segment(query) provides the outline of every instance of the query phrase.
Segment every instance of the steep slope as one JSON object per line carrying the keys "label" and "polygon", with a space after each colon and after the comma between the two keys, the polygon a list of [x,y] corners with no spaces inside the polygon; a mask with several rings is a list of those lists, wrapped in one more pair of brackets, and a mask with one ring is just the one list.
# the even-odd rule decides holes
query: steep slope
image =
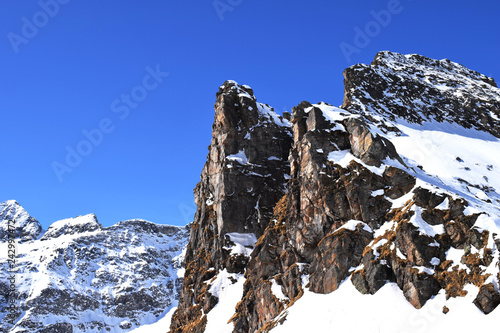
{"label": "steep slope", "polygon": [[[14,331],[19,332],[124,332],[141,325],[153,322],[177,303],[182,280],[178,275],[180,264],[179,256],[187,243],[188,229],[156,224],[142,220],[125,221],[103,229],[94,214],[54,222],[42,236],[36,232],[31,236],[20,236],[31,240],[15,243],[17,253],[15,269],[16,306],[20,312],[16,313],[15,326],[9,324],[6,317],[7,311],[6,305],[10,299],[7,275],[8,267],[7,258],[1,257],[2,277],[0,281],[2,316],[0,330],[4,332]],[[2,228],[7,224],[9,219],[15,219],[16,224],[29,230],[41,230],[40,225],[15,202],[9,201],[2,204],[4,211],[15,212],[4,216],[4,220],[0,221]],[[7,253],[7,242],[1,242],[0,246],[2,253]],[[18,231],[18,235],[25,235],[25,231]]]}
{"label": "steep slope", "polygon": [[[236,302],[241,295],[242,276],[257,238],[261,236],[272,217],[274,205],[285,192],[286,178],[289,172],[288,153],[292,141],[289,121],[277,115],[267,105],[258,103],[250,87],[238,85],[235,81],[227,81],[220,87],[216,97],[213,135],[206,164],[203,169],[199,183],[194,191],[197,208],[185,257],[185,279],[179,306],[172,319],[171,332],[201,332],[213,323],[228,322],[236,304],[222,304],[219,300],[220,293],[236,283]],[[226,319],[209,319],[219,314]]]}
{"label": "steep slope", "polygon": [[[184,285],[183,292],[190,297],[183,301],[194,306],[183,308],[183,316],[174,317],[172,331],[241,332],[296,331],[299,322],[309,323],[302,328],[315,328],[315,323],[326,332],[340,328],[356,333],[366,328],[349,313],[343,316],[334,312],[339,308],[329,302],[347,302],[350,297],[373,304],[399,304],[387,318],[419,314],[432,308],[436,318],[459,327],[467,318],[464,313],[479,321],[475,328],[486,328],[492,321],[482,317],[498,315],[499,293],[500,199],[500,155],[493,153],[500,151],[500,91],[492,79],[447,60],[435,60],[419,56],[380,52],[371,65],[357,65],[345,70],[345,98],[341,109],[322,102],[314,105],[304,101],[293,109],[292,127],[293,141],[289,154],[290,174],[285,194],[274,207],[274,218],[267,218],[268,225],[254,246],[248,263],[240,265],[244,275],[216,274],[226,267],[213,259],[202,259],[203,270],[191,270],[191,283]],[[389,326],[377,321],[377,314],[384,318],[382,310],[364,314],[373,324],[373,331],[399,332],[408,327],[403,320]],[[198,230],[192,246],[216,239],[224,234],[214,221]],[[218,300],[229,313],[236,306],[230,325],[225,324],[228,316],[210,315],[209,296],[218,293]],[[231,220],[229,232],[246,227],[246,221],[255,211],[250,210]],[[329,313],[333,319],[325,318],[310,322],[301,314],[306,308],[314,319]],[[225,205],[220,212],[235,210],[236,206]],[[189,268],[195,261],[192,255],[184,264]],[[198,200],[198,211],[204,211],[202,200]],[[223,182],[217,181],[212,186],[224,188]],[[242,244],[251,243],[248,238],[240,238]],[[409,331],[422,329],[414,325]],[[199,291],[210,289],[210,295]],[[209,164],[218,159],[209,158]],[[352,295],[356,289],[361,295]]]}

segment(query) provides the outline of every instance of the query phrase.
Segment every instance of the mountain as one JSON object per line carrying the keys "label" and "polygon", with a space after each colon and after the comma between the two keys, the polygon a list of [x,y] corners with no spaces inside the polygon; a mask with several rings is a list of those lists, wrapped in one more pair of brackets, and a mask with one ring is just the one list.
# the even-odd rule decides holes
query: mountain
{"label": "mountain", "polygon": [[338,108],[323,102],[314,104],[304,101],[280,117],[270,106],[258,102],[251,88],[227,80],[219,89],[216,98],[212,143],[195,194],[197,209],[184,262],[185,278],[178,307],[172,317],[170,332],[301,332],[305,330],[359,332],[413,332],[491,328],[498,321],[500,297],[499,287],[500,203],[500,92],[494,80],[449,60],[436,60],[417,55],[403,55],[386,51],[378,53],[370,65],[356,65],[344,70],[344,103]]}
{"label": "mountain", "polygon": [[16,223],[12,224],[14,231],[12,235],[16,238],[19,243],[36,240],[43,232],[41,225],[37,220],[29,215],[27,211],[23,208],[14,200],[10,200],[0,204],[0,241],[4,242],[8,241],[9,233],[9,225],[7,221],[11,220]]}
{"label": "mountain", "polygon": [[130,219],[104,229],[93,214],[55,222],[46,230],[15,201],[0,203],[0,250],[7,254],[13,237],[16,255],[16,318],[14,327],[7,322],[8,306],[12,300],[9,255],[1,257],[2,274],[0,282],[1,332],[167,332],[239,332],[331,332],[426,332],[490,330],[498,325],[500,297],[500,90],[493,79],[446,59],[436,60],[417,55],[403,55],[386,51],[378,53],[371,64],[358,64],[344,70],[344,101],[338,108],[324,102],[313,104],[305,101],[280,116],[270,106],[258,101],[251,87],[227,80],[216,93],[215,116],[207,159],[194,192],[197,210],[192,223],[183,228]]}
{"label": "mountain", "polygon": [[8,322],[7,305],[11,297],[9,293],[9,264],[5,255],[0,257],[2,276],[0,280],[1,332],[125,332],[144,324],[155,322],[177,303],[182,282],[181,258],[189,233],[189,228],[161,225],[142,220],[129,220],[104,228],[93,214],[57,221],[44,232],[37,220],[32,217],[15,201],[8,201],[0,204],[1,252],[8,253],[7,233],[9,220],[15,221],[16,259],[15,269],[16,309],[15,327]]}

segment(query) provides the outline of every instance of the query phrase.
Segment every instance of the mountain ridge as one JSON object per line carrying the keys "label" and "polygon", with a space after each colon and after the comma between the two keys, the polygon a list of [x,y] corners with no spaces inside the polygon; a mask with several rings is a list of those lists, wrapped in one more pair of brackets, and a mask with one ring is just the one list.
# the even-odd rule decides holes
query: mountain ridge
{"label": "mountain ridge", "polygon": [[[17,317],[11,326],[6,319],[7,303],[11,297],[7,283],[8,266],[7,257],[0,260],[2,275],[0,282],[0,293],[2,297],[1,331],[32,332],[125,332],[142,325],[157,321],[172,307],[176,305],[182,278],[180,262],[190,228],[156,224],[145,220],[132,220],[122,221],[110,227],[103,227],[93,213],[73,218],[57,221],[50,225],[47,231],[31,234],[16,244],[15,284]],[[8,201],[1,204],[9,214],[3,214],[0,223],[2,231],[10,219],[14,220],[17,228],[21,228],[27,224],[22,221],[28,221],[32,224],[40,224],[15,201]],[[6,252],[7,242],[2,242],[0,246]],[[42,230],[29,225],[29,230]],[[16,229],[16,235],[24,234]],[[22,217],[20,222],[15,217]]]}
{"label": "mountain ridge", "polygon": [[[55,222],[45,231],[15,200],[0,204],[0,247],[6,247],[6,221],[15,218],[18,243],[19,292],[21,313],[14,328],[21,332],[118,332],[134,330],[152,332],[287,332],[314,328],[319,331],[382,331],[386,332],[484,329],[495,323],[500,305],[500,157],[493,153],[500,150],[500,90],[493,79],[451,61],[381,51],[370,65],[358,64],[344,70],[344,101],[339,108],[323,102],[313,104],[305,101],[279,116],[271,106],[258,101],[251,87],[228,80],[216,92],[215,115],[207,159],[194,193],[197,210],[193,222],[184,228],[156,224],[142,220],[129,220],[104,228],[93,214]],[[0,288],[4,303],[8,300],[8,287],[1,279]]]}
{"label": "mountain ridge", "polygon": [[[362,294],[374,294],[392,283],[415,309],[424,308],[429,300],[439,299],[441,309],[447,313],[460,310],[451,300],[466,296],[483,313],[492,313],[500,302],[498,287],[500,214],[498,209],[500,184],[496,181],[500,160],[487,151],[500,151],[499,129],[500,93],[494,80],[448,60],[435,60],[417,55],[404,55],[380,51],[371,65],[355,65],[345,70],[345,98],[341,107],[303,102],[292,109],[291,117],[293,141],[289,156],[290,167],[283,170],[288,180],[285,194],[272,207],[274,215],[254,246],[248,261],[242,263],[244,275],[228,276],[225,262],[196,271],[186,271],[186,281],[196,281],[184,286],[183,293],[189,288],[189,299],[195,301],[186,308],[182,302],[172,320],[171,332],[266,332],[281,326],[287,327],[287,313],[307,294],[331,294],[347,283]],[[217,101],[215,120],[224,122],[223,116],[240,113],[227,111],[239,105]],[[198,234],[198,239],[223,238],[234,229],[219,230]],[[225,298],[232,299],[236,311],[222,315],[220,308],[228,309]],[[188,322],[177,316],[182,312],[192,314]],[[186,256],[185,267],[200,259]],[[217,140],[211,142],[214,150],[225,143]],[[225,221],[215,213],[207,220]],[[219,173],[226,172],[224,163],[219,163]],[[231,135],[234,142],[245,139],[241,136]],[[219,128],[214,127],[214,138],[220,136]],[[202,256],[218,256],[208,250]],[[234,293],[242,293],[241,299],[234,299]],[[219,112],[221,102],[226,113]],[[228,204],[226,210],[238,209]]]}

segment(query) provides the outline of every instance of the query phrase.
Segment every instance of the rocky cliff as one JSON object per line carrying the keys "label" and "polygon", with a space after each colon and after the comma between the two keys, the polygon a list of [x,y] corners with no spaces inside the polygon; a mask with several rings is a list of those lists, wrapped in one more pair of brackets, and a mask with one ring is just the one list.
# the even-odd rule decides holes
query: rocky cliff
{"label": "rocky cliff", "polygon": [[473,302],[483,315],[494,311],[500,302],[499,290],[500,196],[499,157],[492,152],[500,151],[500,91],[492,79],[448,60],[434,60],[422,56],[380,52],[371,65],[356,65],[345,70],[345,97],[340,109],[322,102],[317,104],[301,103],[285,116],[291,123],[273,113],[269,107],[257,103],[250,88],[227,81],[219,90],[209,156],[195,193],[198,207],[185,261],[186,273],[180,304],[172,322],[171,332],[264,332],[288,325],[288,314],[306,293],[329,294],[348,284],[362,294],[375,294],[387,284],[394,285],[415,309],[420,309],[431,299],[436,299],[443,313],[456,311],[453,300],[463,297],[463,302]]}
{"label": "rocky cliff", "polygon": [[142,220],[129,220],[104,228],[93,214],[54,222],[45,233],[36,219],[32,217],[15,201],[8,201],[0,204],[0,226],[2,241],[0,245],[2,253],[7,253],[6,233],[9,219],[14,221],[15,229],[16,261],[15,265],[16,317],[12,326],[7,319],[8,310],[6,306],[10,300],[7,256],[0,256],[2,270],[0,282],[1,332],[126,332],[138,326],[155,321],[176,304],[182,286],[180,255],[187,242],[189,231],[185,228],[156,224]]}
{"label": "rocky cliff", "polygon": [[185,257],[185,278],[178,309],[172,319],[172,332],[203,332],[207,323],[207,315],[218,303],[218,293],[214,288],[218,276],[227,276],[235,281],[242,277],[249,260],[249,256],[257,238],[261,236],[273,217],[273,209],[280,198],[284,195],[289,172],[288,155],[292,140],[289,120],[277,115],[269,106],[257,101],[250,87],[239,85],[235,82],[227,81],[220,87],[216,97],[213,135],[206,163],[201,174],[201,179],[194,191],[197,208]]}

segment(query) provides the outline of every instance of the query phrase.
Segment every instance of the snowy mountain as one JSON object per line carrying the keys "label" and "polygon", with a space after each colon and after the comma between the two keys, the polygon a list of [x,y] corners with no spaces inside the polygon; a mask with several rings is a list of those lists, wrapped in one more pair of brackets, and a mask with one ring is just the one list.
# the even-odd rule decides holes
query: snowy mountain
{"label": "snowy mountain", "polygon": [[37,220],[29,215],[15,200],[10,200],[0,204],[0,241],[4,242],[8,240],[9,233],[7,221],[10,220],[16,222],[12,225],[15,229],[13,236],[21,243],[27,241],[31,241],[39,238],[43,231],[41,226]]}
{"label": "snowy mountain", "polygon": [[[345,95],[341,107],[305,101],[280,116],[270,106],[259,102],[250,87],[227,80],[217,91],[212,138],[206,162],[194,192],[197,209],[193,222],[186,228],[159,225],[141,220],[125,221],[104,229],[93,214],[55,222],[46,230],[13,200],[0,204],[0,250],[7,254],[9,232],[17,238],[16,287],[20,293],[20,311],[14,330],[5,323],[8,294],[8,259],[1,259],[2,331],[21,332],[204,332],[344,332],[425,332],[493,330],[500,318],[500,90],[493,79],[446,59],[436,60],[417,55],[403,55],[386,51],[378,53],[371,64],[359,64],[344,70]],[[15,220],[13,231],[9,231],[8,220]]]}
{"label": "snowy mountain", "polygon": [[7,253],[8,244],[4,235],[9,220],[14,220],[16,227],[16,247],[16,285],[18,311],[14,327],[8,323],[6,304],[9,300],[8,285],[8,264],[6,256],[1,257],[2,276],[0,280],[1,316],[0,332],[125,332],[144,324],[149,324],[158,320],[176,304],[182,280],[181,262],[182,251],[186,244],[189,232],[187,228],[156,224],[142,220],[123,221],[106,228],[102,227],[94,214],[54,222],[43,234],[39,223],[32,217],[15,201],[8,201],[0,204],[1,213],[0,230],[4,230],[0,252]]}
{"label": "snowy mountain", "polygon": [[[335,107],[323,102],[316,104],[303,102],[281,117],[268,106],[257,101],[250,87],[227,80],[217,94],[212,144],[195,194],[198,207],[184,263],[186,271],[179,307],[172,316],[170,332],[300,332],[306,330],[356,332],[412,332],[492,328],[500,317],[499,266],[500,224],[500,92],[494,80],[448,60],[434,60],[422,56],[379,52],[371,65],[355,65],[345,70],[345,96],[342,106]],[[165,330],[166,322],[148,327],[149,332]]]}

